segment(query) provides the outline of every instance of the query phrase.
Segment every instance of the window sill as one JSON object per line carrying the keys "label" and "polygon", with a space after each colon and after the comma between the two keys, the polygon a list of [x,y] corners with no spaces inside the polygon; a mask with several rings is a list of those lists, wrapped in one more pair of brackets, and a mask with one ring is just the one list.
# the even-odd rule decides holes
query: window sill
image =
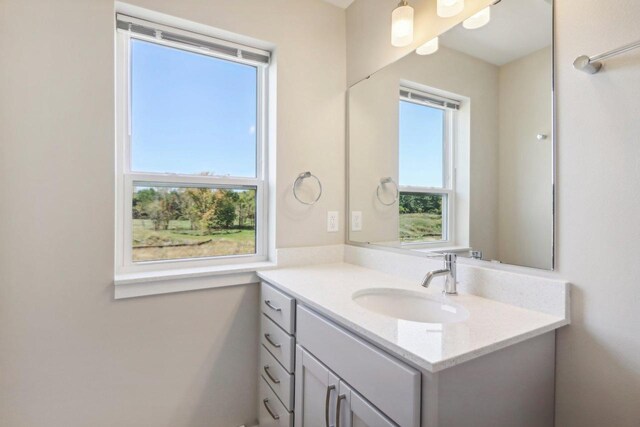
{"label": "window sill", "polygon": [[256,283],[260,281],[255,271],[275,268],[277,264],[273,262],[257,262],[252,263],[185,269],[121,274],[114,276],[114,299],[120,299],[169,293]]}

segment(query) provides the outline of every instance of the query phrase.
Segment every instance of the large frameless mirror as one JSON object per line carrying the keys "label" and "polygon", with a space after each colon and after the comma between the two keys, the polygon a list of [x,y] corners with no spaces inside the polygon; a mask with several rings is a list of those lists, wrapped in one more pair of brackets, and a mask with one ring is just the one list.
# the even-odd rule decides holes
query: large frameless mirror
{"label": "large frameless mirror", "polygon": [[350,88],[348,101],[349,215],[348,239],[350,243],[405,250],[424,257],[425,252],[444,251],[487,261],[553,270],[554,206],[553,7],[550,0],[502,0],[491,6],[488,18],[462,23],[419,49],[391,64]]}

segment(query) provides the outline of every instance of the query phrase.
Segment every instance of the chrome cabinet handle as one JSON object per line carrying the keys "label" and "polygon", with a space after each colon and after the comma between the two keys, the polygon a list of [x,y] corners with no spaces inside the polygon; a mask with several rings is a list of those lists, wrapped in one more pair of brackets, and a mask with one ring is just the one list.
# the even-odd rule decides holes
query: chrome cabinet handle
{"label": "chrome cabinet handle", "polygon": [[268,404],[269,400],[268,398],[265,398],[263,401],[264,406],[268,412],[272,417],[275,420],[279,420],[279,415],[273,412],[273,411]]}
{"label": "chrome cabinet handle", "polygon": [[268,364],[263,367],[264,372],[273,383],[278,384],[280,383],[280,380],[276,378],[270,373]]}
{"label": "chrome cabinet handle", "polygon": [[346,395],[344,394],[338,396],[336,414],[336,427],[340,427],[341,403],[342,401],[346,399]]}
{"label": "chrome cabinet handle", "polygon": [[281,346],[281,344],[275,343],[271,338],[270,334],[266,333],[264,335],[265,338],[272,346],[276,348],[280,348]]}
{"label": "chrome cabinet handle", "polygon": [[331,385],[329,386],[328,386],[326,391],[325,410],[325,419],[326,427],[330,427],[329,418],[329,405],[330,401],[331,391],[335,390],[335,385]]}
{"label": "chrome cabinet handle", "polygon": [[277,312],[281,312],[282,310],[282,309],[276,306],[271,303],[271,300],[264,300],[265,303],[268,307]]}

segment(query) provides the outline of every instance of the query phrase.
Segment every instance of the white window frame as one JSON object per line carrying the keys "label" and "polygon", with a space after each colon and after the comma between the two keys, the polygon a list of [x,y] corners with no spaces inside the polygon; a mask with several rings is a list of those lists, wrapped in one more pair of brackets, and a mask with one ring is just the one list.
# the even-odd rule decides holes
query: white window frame
{"label": "white window frame", "polygon": [[[399,185],[399,193],[413,193],[443,196],[445,201],[442,206],[442,227],[443,239],[435,241],[423,241],[401,242],[402,246],[412,247],[439,248],[453,245],[455,240],[455,147],[457,110],[440,105],[403,96],[399,96],[399,102],[410,102],[415,104],[429,107],[444,110],[443,129],[443,187],[409,186]],[[418,92],[414,89],[409,89],[401,86],[401,91]],[[437,96],[425,93],[425,95],[438,98]],[[398,210],[400,206],[398,202]]]}
{"label": "white window frame", "polygon": [[[116,213],[116,274],[199,268],[262,262],[268,260],[268,172],[267,147],[268,65],[238,58],[232,58],[209,50],[134,33],[121,29],[116,29]],[[131,54],[130,49],[132,39],[137,39],[216,58],[257,67],[256,178],[221,176],[209,176],[135,172],[131,170],[131,125],[130,108],[131,104],[130,81]],[[147,186],[228,188],[241,188],[256,189],[256,253],[252,254],[134,262],[132,256],[132,201],[133,187],[138,185]],[[208,36],[190,33],[190,37],[210,40]]]}

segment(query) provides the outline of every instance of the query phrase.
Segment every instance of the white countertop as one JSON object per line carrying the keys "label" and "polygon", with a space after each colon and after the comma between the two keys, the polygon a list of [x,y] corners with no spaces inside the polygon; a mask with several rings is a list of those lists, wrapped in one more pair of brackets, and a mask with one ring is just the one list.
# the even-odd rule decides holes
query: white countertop
{"label": "white countertop", "polygon": [[[463,293],[456,296],[442,296],[440,283],[435,284],[428,290],[413,282],[374,270],[344,263],[335,263],[258,272],[260,277],[311,308],[391,353],[431,372],[436,372],[553,330],[568,324],[568,319],[518,307]],[[393,318],[367,310],[356,303],[351,297],[355,292],[369,288],[395,288],[423,292],[431,298],[453,302],[463,306],[471,313],[468,319],[459,323],[439,324],[422,323]]]}

